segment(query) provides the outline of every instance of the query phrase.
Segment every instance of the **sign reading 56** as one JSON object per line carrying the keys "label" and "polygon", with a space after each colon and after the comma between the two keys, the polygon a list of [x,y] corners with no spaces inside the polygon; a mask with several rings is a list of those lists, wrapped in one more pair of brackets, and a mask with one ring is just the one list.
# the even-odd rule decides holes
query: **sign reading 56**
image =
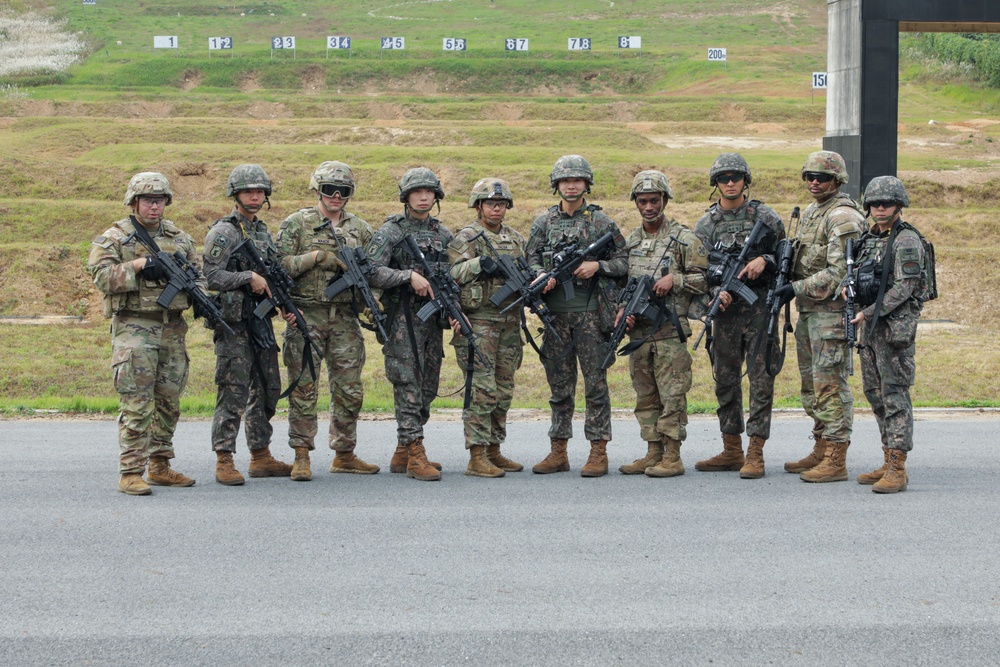
{"label": "sign reading 56", "polygon": [[467,42],[465,38],[443,38],[443,51],[466,51]]}

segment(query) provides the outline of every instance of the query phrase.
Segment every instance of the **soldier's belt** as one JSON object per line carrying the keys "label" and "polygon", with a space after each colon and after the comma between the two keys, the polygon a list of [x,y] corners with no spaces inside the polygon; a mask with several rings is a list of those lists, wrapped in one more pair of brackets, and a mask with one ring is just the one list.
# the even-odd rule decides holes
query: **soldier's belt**
{"label": "soldier's belt", "polygon": [[168,311],[164,310],[154,311],[142,311],[122,310],[115,313],[115,317],[124,317],[145,319],[152,320],[164,323],[172,322],[176,322],[183,319],[183,311]]}

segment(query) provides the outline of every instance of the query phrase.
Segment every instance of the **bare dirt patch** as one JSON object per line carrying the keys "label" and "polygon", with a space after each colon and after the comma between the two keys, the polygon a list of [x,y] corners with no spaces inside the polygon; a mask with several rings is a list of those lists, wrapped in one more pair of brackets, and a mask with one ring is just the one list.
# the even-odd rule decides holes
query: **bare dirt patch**
{"label": "bare dirt patch", "polygon": [[325,91],[327,87],[326,76],[326,72],[320,65],[311,65],[304,70],[302,77],[302,90],[308,94],[315,94]]}
{"label": "bare dirt patch", "polygon": [[370,118],[383,120],[385,119],[398,120],[406,117],[404,109],[401,105],[389,102],[384,102],[374,101],[368,104],[368,112]]}
{"label": "bare dirt patch", "polygon": [[483,117],[487,119],[493,119],[507,121],[511,121],[520,120],[523,115],[523,106],[519,104],[505,103],[497,103],[484,109],[483,113]]}
{"label": "bare dirt patch", "polygon": [[188,69],[182,74],[181,88],[184,92],[189,91],[200,85],[203,77],[200,71],[192,69]]}
{"label": "bare dirt patch", "polygon": [[240,91],[245,93],[259,90],[261,87],[259,83],[257,73],[252,71],[245,74],[238,83],[238,87]]}
{"label": "bare dirt patch", "polygon": [[277,103],[261,101],[256,101],[248,108],[247,115],[252,118],[263,118],[267,119],[282,118],[289,118],[294,115],[281,103]]}

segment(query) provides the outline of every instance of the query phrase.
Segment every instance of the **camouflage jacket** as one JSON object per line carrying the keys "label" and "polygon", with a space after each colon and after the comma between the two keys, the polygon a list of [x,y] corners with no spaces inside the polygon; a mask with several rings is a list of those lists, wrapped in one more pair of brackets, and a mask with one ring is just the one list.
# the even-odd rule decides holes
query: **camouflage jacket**
{"label": "camouflage jacket", "polygon": [[810,204],[803,214],[794,240],[797,246],[792,267],[792,283],[796,296],[796,304],[799,312],[834,312],[843,310],[846,304],[839,297],[839,288],[846,274],[846,243],[849,238],[858,239],[867,227],[864,216],[856,202],[845,194],[839,193],[824,202]]}
{"label": "camouflage jacket", "polygon": [[[925,258],[923,245],[917,233],[910,228],[902,227],[893,242],[890,264],[891,270],[880,310],[878,327],[891,326],[889,320],[911,320],[914,331],[924,304],[916,296],[920,291],[924,280],[923,269]],[[870,230],[862,236],[855,266],[870,260],[882,265],[891,232],[891,228],[882,233]],[[860,329],[862,336],[875,316],[875,303],[863,309],[865,322]],[[894,225],[898,225],[903,221],[899,220]]]}
{"label": "camouflage jacket", "polygon": [[[758,219],[763,219],[771,234],[764,230],[761,245],[749,253],[748,258],[764,257],[767,267],[758,279],[747,282],[748,287],[763,294],[767,289],[776,269],[776,246],[785,236],[784,224],[775,211],[758,200],[748,200],[737,208],[732,210],[723,209],[718,202],[713,203],[696,224],[694,232],[700,239],[709,252],[717,248],[723,252],[730,254],[739,254]],[[717,286],[711,292],[717,292]]]}
{"label": "camouflage jacket", "polygon": [[[104,296],[102,309],[106,318],[123,311],[160,315],[165,311],[156,303],[167,284],[167,280],[152,281],[142,278],[133,268],[131,263],[134,259],[150,255],[149,250],[134,238],[124,243],[135,229],[131,216],[119,221],[92,242],[87,269],[94,283]],[[162,251],[172,254],[179,250],[195,267],[200,265],[192,237],[178,228],[171,221],[163,219],[157,230],[149,234]],[[173,299],[166,310],[170,312],[179,312],[191,306],[192,302],[186,292],[180,292]],[[202,289],[208,288],[203,276],[198,282]]]}
{"label": "camouflage jacket", "polygon": [[[651,274],[663,255],[672,235],[687,245],[673,244],[656,273],[656,281],[665,274],[665,268],[669,265],[669,273],[673,276],[674,285],[664,301],[667,306],[676,312],[686,336],[691,334],[688,316],[692,304],[697,296],[705,293],[707,288],[705,274],[708,264],[708,252],[700,238],[691,231],[674,220],[665,219],[655,233],[647,233],[642,225],[631,233],[625,242],[628,253],[628,278],[633,278]],[[630,339],[643,339],[651,333],[652,323],[643,317],[629,333]],[[651,339],[677,338],[677,331],[666,322]]]}
{"label": "camouflage jacket", "polygon": [[343,212],[336,226],[327,218],[323,217],[317,207],[309,207],[295,212],[282,222],[276,238],[276,246],[284,268],[295,281],[295,286],[290,292],[296,304],[305,306],[352,302],[351,290],[345,290],[331,301],[325,297],[324,292],[329,283],[339,277],[341,272],[331,265],[317,266],[312,253],[317,250],[337,254],[340,247],[364,248],[373,237],[373,230],[367,222],[351,213]]}
{"label": "camouflage jacket", "polygon": [[497,232],[490,232],[479,220],[459,231],[448,247],[449,260],[451,264],[451,274],[462,288],[461,303],[464,312],[472,319],[502,322],[518,320],[521,310],[516,308],[501,316],[500,311],[516,298],[515,294],[499,307],[493,305],[489,299],[506,282],[502,273],[489,278],[481,275],[480,258],[485,255],[496,261],[482,237],[470,242],[474,236],[483,233],[500,255],[509,255],[516,258],[524,256],[526,241],[520,233],[504,224]]}
{"label": "camouflage jacket", "polygon": [[223,318],[230,323],[243,321],[247,315],[244,304],[247,293],[243,288],[250,284],[252,269],[249,262],[240,255],[233,256],[234,249],[245,239],[251,239],[261,254],[269,262],[279,261],[277,250],[266,225],[261,219],[249,220],[243,216],[234,208],[229,215],[218,220],[213,224],[206,236],[203,258],[205,275],[209,288],[218,291]]}

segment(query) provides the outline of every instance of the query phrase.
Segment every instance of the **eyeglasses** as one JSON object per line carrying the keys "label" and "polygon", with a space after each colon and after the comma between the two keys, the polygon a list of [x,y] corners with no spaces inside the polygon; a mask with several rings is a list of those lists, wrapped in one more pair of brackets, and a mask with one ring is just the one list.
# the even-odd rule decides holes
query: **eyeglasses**
{"label": "eyeglasses", "polygon": [[886,209],[895,206],[897,206],[896,202],[890,201],[875,201],[873,202],[868,202],[867,206],[872,209],[876,209],[881,208]]}
{"label": "eyeglasses", "polygon": [[155,196],[152,197],[148,196],[139,196],[140,201],[148,206],[165,206],[167,202],[167,197]]}
{"label": "eyeglasses", "polygon": [[746,177],[741,173],[723,173],[716,177],[716,182],[724,184],[737,183],[741,181]]}
{"label": "eyeglasses", "polygon": [[509,203],[505,200],[480,200],[482,205],[486,207],[497,209],[505,209],[509,208]]}
{"label": "eyeglasses", "polygon": [[804,172],[804,180],[808,182],[815,181],[819,183],[824,184],[829,182],[834,179],[833,175],[824,173],[808,172]]}
{"label": "eyeglasses", "polygon": [[332,197],[338,194],[341,198],[346,199],[350,198],[353,193],[353,188],[347,186],[343,186],[331,184],[322,184],[320,187],[321,194],[328,197]]}

